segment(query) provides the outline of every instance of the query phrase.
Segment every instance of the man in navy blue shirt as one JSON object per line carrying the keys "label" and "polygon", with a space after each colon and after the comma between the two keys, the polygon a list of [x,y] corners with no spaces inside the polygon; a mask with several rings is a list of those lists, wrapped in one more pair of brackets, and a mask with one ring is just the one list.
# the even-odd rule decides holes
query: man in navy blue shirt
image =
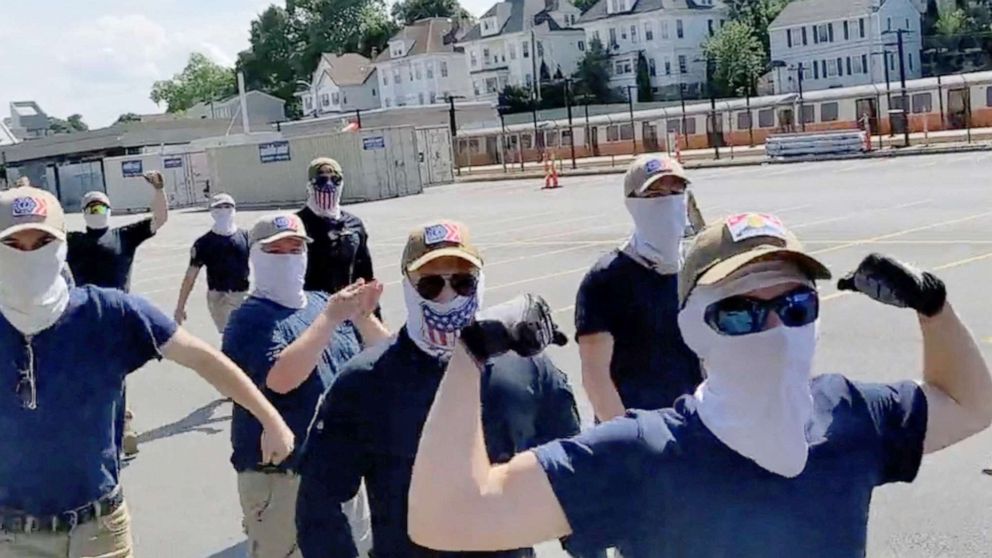
{"label": "man in navy blue shirt", "polygon": [[656,409],[670,406],[679,397],[694,390],[701,380],[698,359],[686,346],[678,329],[678,275],[681,264],[682,239],[692,227],[689,216],[699,214],[687,191],[689,180],[680,164],[663,154],[648,154],[635,158],[624,177],[625,204],[634,221],[636,231],[622,247],[603,256],[586,275],[579,288],[575,306],[576,335],[582,362],[583,383],[598,421],[606,421],[624,414],[625,408]]}
{"label": "man in navy blue shirt", "polygon": [[[467,350],[457,350],[444,377],[420,443],[410,494],[410,533],[415,542],[433,548],[477,550],[508,548],[569,535],[579,544],[601,546],[620,545],[626,558],[794,556],[851,558],[865,556],[868,509],[875,486],[914,480],[924,454],[946,448],[986,428],[992,421],[992,376],[973,337],[946,301],[946,289],[939,279],[878,254],[869,256],[837,285],[889,305],[914,309],[920,324],[924,351],[922,380],[882,384],[853,381],[841,375],[810,376],[817,335],[819,300],[814,280],[830,278],[826,267],[806,253],[797,239],[773,215],[735,215],[700,232],[687,254],[680,281],[680,325],[685,341],[702,359],[707,378],[693,394],[679,399],[672,409],[633,412],[569,439],[556,441],[514,458],[509,464],[493,466],[482,449],[485,432],[478,427],[480,368]],[[506,327],[511,332],[540,320],[521,320]]]}
{"label": "man in navy blue shirt", "polygon": [[[340,505],[353,497],[364,479],[371,504],[373,553],[376,558],[437,558],[453,555],[430,551],[411,542],[407,535],[407,495],[416,449],[422,427],[460,330],[474,319],[483,295],[482,259],[464,225],[446,220],[420,227],[410,234],[402,259],[407,321],[395,339],[357,356],[344,368],[322,403],[304,448],[297,516],[299,543],[305,558],[354,558],[357,554]],[[484,365],[481,393],[486,408],[480,420],[487,433],[485,451],[490,459],[501,464],[517,453],[563,435],[578,433],[579,423],[573,396],[565,377],[545,355],[526,358],[506,354]],[[533,557],[533,549],[523,548],[481,555],[505,558]]]}
{"label": "man in navy blue shirt", "polygon": [[279,464],[293,452],[293,434],[271,404],[228,358],[182,329],[146,300],[117,290],[94,287],[69,288],[60,273],[67,254],[63,209],[51,194],[34,188],[18,188],[0,193],[0,387],[0,516],[0,556],[31,556],[57,558],[131,557],[130,521],[119,482],[120,465],[116,448],[120,398],[125,376],[151,360],[165,358],[195,370],[220,391],[248,409],[262,422],[260,461]]}
{"label": "man in navy blue shirt", "polygon": [[223,332],[231,313],[244,302],[249,286],[249,234],[235,224],[236,207],[234,198],[228,194],[221,193],[212,197],[210,205],[210,213],[214,223],[211,230],[196,240],[191,250],[190,263],[182,284],[174,315],[176,321],[181,325],[186,319],[186,305],[201,268],[206,267],[208,288],[207,297],[208,309],[219,333]]}
{"label": "man in navy blue shirt", "polygon": [[[255,285],[251,297],[232,315],[223,339],[223,351],[250,376],[281,414],[297,438],[303,440],[320,398],[346,362],[359,353],[363,343],[375,344],[389,336],[371,312],[376,308],[382,288],[377,282],[358,282],[329,297],[326,293],[304,291],[304,275],[307,264],[309,238],[300,219],[294,214],[280,214],[261,218],[251,230],[251,264],[255,274]],[[262,425],[243,408],[235,407],[232,422],[232,463],[238,474],[238,485],[251,558],[284,558],[298,555],[295,525],[295,508],[299,480],[295,455],[278,466],[267,465],[262,459],[259,437]]]}

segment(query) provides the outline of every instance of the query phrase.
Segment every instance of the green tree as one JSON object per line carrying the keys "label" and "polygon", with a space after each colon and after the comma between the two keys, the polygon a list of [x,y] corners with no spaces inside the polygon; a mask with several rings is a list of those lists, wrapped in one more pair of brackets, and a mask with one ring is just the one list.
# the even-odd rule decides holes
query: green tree
{"label": "green tree", "polygon": [[348,52],[356,52],[370,57],[373,49],[382,51],[388,43],[389,38],[399,31],[399,25],[388,16],[383,0],[296,0],[290,13],[299,20],[301,31],[301,67],[308,75],[315,69],[323,53],[342,54]]}
{"label": "green tree", "polygon": [[959,9],[945,11],[940,14],[935,24],[934,28],[937,34],[947,37],[955,36],[964,33],[967,29],[969,23],[969,19],[965,11],[959,8]]}
{"label": "green tree", "polygon": [[69,134],[77,132],[88,131],[89,127],[82,119],[81,114],[73,114],[66,119],[62,119],[54,117],[49,117],[49,129],[56,134]]}
{"label": "green tree", "polygon": [[748,24],[753,30],[755,36],[759,40],[766,58],[769,53],[769,42],[768,27],[791,0],[724,0],[731,20]]}
{"label": "green tree", "polygon": [[81,131],[88,131],[89,127],[83,120],[81,115],[79,113],[70,115],[67,119],[67,122],[70,128],[74,131],[80,132]]}
{"label": "green tree", "polygon": [[637,87],[637,98],[638,102],[649,102],[653,101],[653,92],[648,62],[642,51],[638,56],[637,65],[636,81]]}
{"label": "green tree", "polygon": [[402,24],[408,25],[418,20],[431,17],[460,18],[466,20],[473,20],[471,14],[461,6],[457,0],[404,0],[394,4],[391,10],[392,17]]}
{"label": "green tree", "polygon": [[760,40],[756,36],[754,30],[749,24],[739,21],[731,21],[723,27],[703,45],[705,56],[714,63],[712,79],[717,94],[725,96],[734,96],[746,93],[753,93],[754,83],[765,67],[765,57]]}
{"label": "green tree", "polygon": [[185,68],[168,80],[157,81],[153,84],[150,99],[158,105],[165,101],[169,113],[184,111],[199,102],[219,99],[233,94],[236,90],[236,81],[234,72],[217,64],[201,53],[192,53]]}
{"label": "green tree", "polygon": [[584,12],[593,6],[598,0],[573,0],[573,5],[581,11]]}
{"label": "green tree", "polygon": [[244,73],[247,89],[260,90],[285,100],[290,114],[298,114],[298,99],[293,95],[300,87],[297,81],[302,80],[308,82],[310,78],[305,68],[300,54],[303,47],[301,43],[299,26],[285,9],[272,5],[251,22],[249,49],[239,53],[235,69]]}
{"label": "green tree", "polygon": [[599,39],[594,38],[589,42],[585,55],[580,61],[574,77],[577,82],[576,93],[580,95],[588,95],[596,100],[593,102],[604,103],[610,102],[613,96],[609,86],[610,75],[608,70],[610,62],[608,53]]}
{"label": "green tree", "polygon": [[531,92],[527,89],[519,86],[507,85],[498,97],[499,109],[504,114],[508,114],[520,112],[530,111],[532,106]]}
{"label": "green tree", "polygon": [[140,117],[137,113],[129,112],[128,113],[124,113],[120,115],[114,124],[124,123],[129,122],[136,122],[140,121]]}

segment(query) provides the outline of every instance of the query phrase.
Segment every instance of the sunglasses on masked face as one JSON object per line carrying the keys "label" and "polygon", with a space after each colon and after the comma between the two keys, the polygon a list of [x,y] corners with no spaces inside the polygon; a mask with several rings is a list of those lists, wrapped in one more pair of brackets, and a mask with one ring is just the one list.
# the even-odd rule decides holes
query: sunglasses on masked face
{"label": "sunglasses on masked face", "polygon": [[475,295],[478,287],[478,277],[470,273],[458,273],[446,275],[427,275],[420,278],[416,283],[415,287],[419,295],[427,300],[435,300],[442,292],[446,283],[450,285],[452,289],[457,295],[467,297]]}
{"label": "sunglasses on masked face", "polygon": [[92,204],[86,207],[83,211],[87,214],[94,215],[102,215],[108,213],[109,207],[105,205],[97,203],[98,204]]}
{"label": "sunglasses on masked face", "polygon": [[765,330],[769,314],[775,312],[785,327],[800,327],[810,324],[818,318],[819,306],[818,295],[814,289],[804,286],[769,300],[762,300],[745,296],[737,296],[726,298],[707,307],[704,317],[705,323],[718,333],[729,336],[738,336],[756,333]]}
{"label": "sunglasses on masked face", "polygon": [[335,174],[336,175],[319,175],[314,178],[313,185],[319,188],[335,188],[341,185],[343,181],[343,177]]}

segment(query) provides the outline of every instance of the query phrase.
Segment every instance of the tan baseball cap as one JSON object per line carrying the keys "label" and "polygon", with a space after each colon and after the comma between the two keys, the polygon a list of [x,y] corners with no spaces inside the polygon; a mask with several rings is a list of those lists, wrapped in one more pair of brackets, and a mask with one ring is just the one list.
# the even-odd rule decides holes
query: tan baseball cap
{"label": "tan baseball cap", "polygon": [[304,224],[296,214],[277,214],[260,218],[251,229],[250,236],[251,244],[259,243],[265,245],[286,238],[293,237],[302,239],[309,243],[313,240],[306,235]]}
{"label": "tan baseball cap", "polygon": [[326,166],[330,166],[335,173],[342,176],[343,172],[341,165],[335,160],[330,158],[322,157],[314,159],[309,165],[308,170],[308,180],[313,180],[317,175],[321,167]]}
{"label": "tan baseball cap", "polygon": [[220,193],[215,195],[211,198],[210,205],[211,208],[221,205],[228,204],[234,206],[236,205],[234,199],[231,195],[224,193]]}
{"label": "tan baseball cap", "polygon": [[85,194],[82,199],[81,206],[85,208],[94,203],[101,203],[111,208],[111,204],[108,196],[102,192],[96,191],[92,191]]}
{"label": "tan baseball cap", "polygon": [[796,236],[786,228],[776,216],[759,213],[746,213],[729,217],[704,229],[698,234],[685,256],[684,264],[679,279],[679,301],[683,303],[696,285],[711,285],[725,278],[750,263],[774,259],[781,259],[793,262],[812,279],[831,279],[831,273],[825,265],[808,254]]}
{"label": "tan baseball cap", "polygon": [[35,229],[44,231],[61,240],[66,239],[64,212],[62,207],[57,198],[47,191],[33,187],[18,187],[0,193],[0,239],[4,238],[23,230]]}
{"label": "tan baseball cap", "polygon": [[642,193],[656,181],[665,176],[674,176],[684,180],[687,184],[691,182],[687,176],[683,167],[679,162],[664,154],[658,153],[639,155],[630,164],[624,178],[624,197]]}
{"label": "tan baseball cap", "polygon": [[468,229],[464,224],[445,220],[423,225],[411,231],[402,256],[401,266],[404,273],[418,270],[426,264],[439,258],[448,256],[460,258],[480,269],[483,265],[483,260],[481,254],[471,241]]}

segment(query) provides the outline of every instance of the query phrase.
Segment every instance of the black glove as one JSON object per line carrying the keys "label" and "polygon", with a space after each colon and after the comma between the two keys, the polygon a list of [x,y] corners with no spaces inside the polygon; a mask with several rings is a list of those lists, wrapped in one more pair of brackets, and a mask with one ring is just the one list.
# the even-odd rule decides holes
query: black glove
{"label": "black glove", "polygon": [[541,296],[527,294],[482,312],[476,320],[461,331],[461,340],[477,361],[482,362],[512,350],[524,357],[536,356],[552,343],[561,346],[567,344],[567,338],[558,328],[552,318],[552,311]]}
{"label": "black glove", "polygon": [[942,311],[946,301],[946,290],[944,282],[929,272],[922,272],[892,258],[878,254],[870,254],[861,263],[856,270],[838,281],[837,285],[838,289],[860,292],[879,302],[893,306],[913,309],[926,316],[931,317]]}

